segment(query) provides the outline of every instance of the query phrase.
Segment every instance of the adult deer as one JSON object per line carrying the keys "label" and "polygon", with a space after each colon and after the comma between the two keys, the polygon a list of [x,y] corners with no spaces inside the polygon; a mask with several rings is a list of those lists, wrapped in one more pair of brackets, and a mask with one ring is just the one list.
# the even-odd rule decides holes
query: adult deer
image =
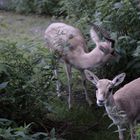
{"label": "adult deer", "polygon": [[136,124],[137,121],[140,120],[140,78],[136,79],[131,82],[127,84],[123,87],[116,91],[114,95],[113,94],[113,88],[123,82],[123,81],[125,77],[125,73],[122,73],[116,76],[113,80],[103,79],[99,79],[96,75],[91,72],[87,70],[85,70],[86,78],[93,83],[96,87],[97,88],[96,93],[97,102],[98,106],[105,106],[106,111],[109,117],[118,128],[119,136],[119,140],[124,140],[124,136],[123,133],[124,129],[123,129],[126,124],[129,124],[130,128],[131,136],[131,140],[136,140],[135,128]]}
{"label": "adult deer", "polygon": [[[64,62],[68,81],[68,86],[69,94],[68,101],[69,107],[70,109],[72,105],[71,96],[72,91],[71,90],[71,67],[74,67],[80,71],[82,76],[82,80],[84,91],[86,98],[86,99],[90,106],[92,103],[87,93],[85,80],[86,80],[83,70],[86,69],[98,66],[100,66],[106,62],[112,57],[113,57],[114,53],[113,44],[114,46],[114,40],[110,39],[109,35],[104,31],[102,30],[97,26],[92,27],[90,31],[91,39],[95,42],[96,46],[91,52],[87,52],[86,42],[80,30],[72,26],[68,25],[64,23],[53,23],[48,26],[48,27],[45,32],[44,38],[45,37],[47,44],[47,46],[45,46],[51,50],[49,51],[55,52],[59,55],[60,59],[60,60]],[[97,28],[96,29],[96,30],[100,30],[105,37],[107,41],[105,42],[101,42],[97,34],[94,28]],[[57,84],[57,88],[56,88],[58,96],[60,96],[60,91],[59,82],[57,81],[56,80]],[[57,76],[57,68],[55,71],[55,75]]]}

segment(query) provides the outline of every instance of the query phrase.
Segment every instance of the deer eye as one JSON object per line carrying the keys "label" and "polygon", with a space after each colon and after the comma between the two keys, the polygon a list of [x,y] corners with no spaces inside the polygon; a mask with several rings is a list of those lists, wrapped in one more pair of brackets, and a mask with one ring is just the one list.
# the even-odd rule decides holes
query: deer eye
{"label": "deer eye", "polygon": [[111,92],[113,88],[111,86],[108,91]]}
{"label": "deer eye", "polygon": [[98,89],[95,85],[95,90],[99,90]]}

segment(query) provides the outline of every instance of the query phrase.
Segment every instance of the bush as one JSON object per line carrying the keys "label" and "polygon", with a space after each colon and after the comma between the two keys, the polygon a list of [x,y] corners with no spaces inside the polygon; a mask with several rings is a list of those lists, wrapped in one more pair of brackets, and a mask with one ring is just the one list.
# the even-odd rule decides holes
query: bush
{"label": "bush", "polygon": [[23,14],[34,13],[40,14],[53,15],[59,15],[60,11],[59,10],[60,5],[59,7],[59,1],[57,0],[13,0],[9,1],[7,0],[6,2],[2,0],[3,2],[4,3],[0,5],[0,9],[11,10],[15,11],[19,13],[25,13]]}
{"label": "bush", "polygon": [[[57,139],[57,135],[53,126],[55,126],[55,122],[51,121],[48,117],[48,115],[54,112],[49,101],[51,97],[55,97],[51,94],[54,88],[52,83],[55,81],[55,77],[53,75],[53,70],[56,64],[54,60],[52,55],[47,55],[47,49],[35,46],[30,42],[26,43],[31,45],[27,46],[18,46],[17,43],[5,41],[0,40],[0,53],[1,51],[0,60],[0,102],[1,106],[0,113],[0,139],[5,140],[17,139],[21,140],[34,139],[50,139]],[[26,123],[30,125],[22,125]],[[32,126],[32,122],[34,122]]]}
{"label": "bush", "polygon": [[[53,80],[53,75],[52,71],[55,64],[52,64],[52,60],[51,57],[46,57],[46,50],[43,48],[38,47],[35,48],[27,46],[28,47],[22,46],[18,46],[16,45],[18,44],[9,42],[1,41],[0,44],[0,53],[1,51],[0,60],[0,82],[1,86],[0,93],[1,98],[0,99],[1,108],[0,111],[0,115],[1,117],[5,117],[14,120],[22,120],[23,122],[27,120],[30,122],[31,119],[31,121],[43,118],[50,111],[50,106],[48,103],[49,92],[49,88],[51,88],[50,84],[52,84]],[[5,86],[6,88],[3,87]]]}
{"label": "bush", "polygon": [[13,121],[7,119],[1,118],[0,119],[0,139],[3,140],[16,140],[14,139],[23,140],[43,140],[41,139],[48,140],[55,140],[53,139],[57,140],[57,138],[55,136],[55,129],[52,129],[49,133],[41,132],[37,132],[33,133],[31,129],[34,124],[35,123],[31,123],[27,125],[25,123],[24,126],[17,126],[17,124]]}
{"label": "bush", "polygon": [[12,3],[11,0],[0,0],[0,8],[1,10],[8,9],[6,10],[11,10],[12,7],[11,6]]}
{"label": "bush", "polygon": [[60,9],[59,0],[1,0],[0,7],[0,9],[11,10],[16,12],[25,14],[34,13],[38,14],[55,15],[59,15],[61,14]]}

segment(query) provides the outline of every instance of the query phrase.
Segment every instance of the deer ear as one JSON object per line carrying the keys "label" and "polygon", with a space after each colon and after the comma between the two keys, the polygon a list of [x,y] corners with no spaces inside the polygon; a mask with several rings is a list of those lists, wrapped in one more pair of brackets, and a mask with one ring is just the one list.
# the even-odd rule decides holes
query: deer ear
{"label": "deer ear", "polygon": [[98,83],[99,79],[97,76],[90,71],[89,70],[85,70],[84,72],[87,79],[91,82],[96,85]]}
{"label": "deer ear", "polygon": [[99,37],[96,32],[93,28],[93,26],[90,30],[90,35],[92,40],[96,45],[97,47],[100,41]]}
{"label": "deer ear", "polygon": [[112,82],[114,86],[118,86],[119,84],[123,82],[126,75],[125,73],[122,73],[118,75],[112,80]]}
{"label": "deer ear", "polygon": [[110,52],[109,48],[106,48],[102,46],[99,46],[99,49],[106,55],[110,53]]}

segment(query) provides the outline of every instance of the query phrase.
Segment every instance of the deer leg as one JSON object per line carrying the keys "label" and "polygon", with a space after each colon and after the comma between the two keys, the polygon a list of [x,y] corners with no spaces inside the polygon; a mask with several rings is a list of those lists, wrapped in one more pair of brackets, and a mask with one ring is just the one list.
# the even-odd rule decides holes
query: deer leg
{"label": "deer leg", "polygon": [[93,103],[90,99],[88,93],[87,94],[86,81],[86,77],[83,71],[81,71],[82,80],[82,84],[84,89],[84,93],[85,95],[87,103],[88,101],[88,103],[90,107]]}
{"label": "deer leg", "polygon": [[[60,90],[60,85],[61,85],[59,80],[58,79],[58,68],[56,66],[54,70],[54,75],[56,79],[56,92],[58,97],[62,96],[61,95]],[[52,49],[49,41],[47,39],[47,45],[50,50],[50,51],[53,55],[53,50]],[[57,64],[59,63],[59,60],[56,60]],[[53,59],[55,59],[54,57]]]}
{"label": "deer leg", "polygon": [[119,139],[120,140],[124,140],[124,137],[122,127],[118,125],[117,127],[118,127]]}
{"label": "deer leg", "polygon": [[130,123],[130,130],[131,136],[131,140],[137,140],[135,127],[136,125],[135,126],[136,122],[133,123]]}
{"label": "deer leg", "polygon": [[71,72],[71,66],[70,65],[65,63],[65,68],[67,76],[68,82],[68,93],[69,91],[68,104],[70,110],[72,106],[72,97],[71,84],[71,75],[72,77]]}
{"label": "deer leg", "polygon": [[61,95],[60,90],[60,85],[61,85],[59,80],[58,79],[58,69],[55,69],[54,72],[54,74],[56,78],[56,92],[58,97],[62,96]]}

